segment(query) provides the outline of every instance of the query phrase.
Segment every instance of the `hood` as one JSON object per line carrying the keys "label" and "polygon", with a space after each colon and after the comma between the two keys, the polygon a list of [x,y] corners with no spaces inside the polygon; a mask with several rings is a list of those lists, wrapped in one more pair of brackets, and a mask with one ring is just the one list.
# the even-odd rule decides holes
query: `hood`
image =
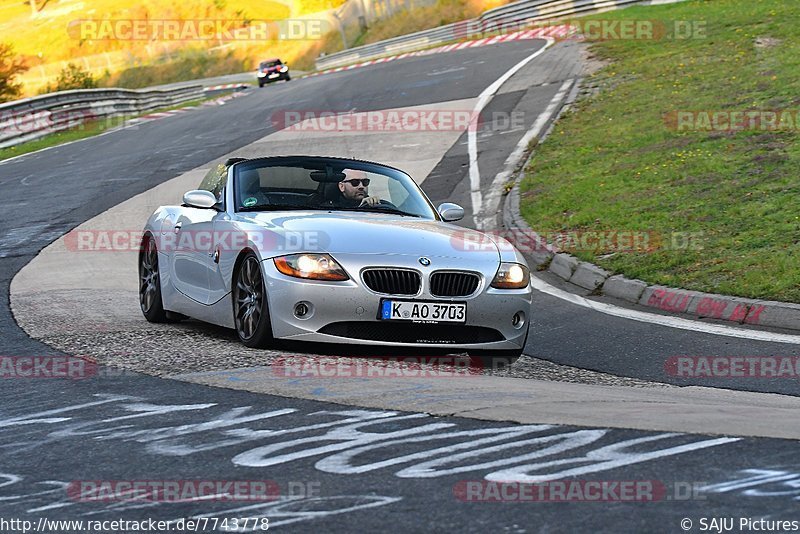
{"label": "hood", "polygon": [[334,254],[365,254],[421,256],[447,258],[461,258],[473,261],[499,261],[498,247],[488,236],[480,232],[437,221],[376,213],[333,213],[314,211],[293,211],[287,212],[248,213],[238,215],[238,220],[246,226],[253,225],[282,236],[286,243],[304,244],[306,250],[318,250]]}

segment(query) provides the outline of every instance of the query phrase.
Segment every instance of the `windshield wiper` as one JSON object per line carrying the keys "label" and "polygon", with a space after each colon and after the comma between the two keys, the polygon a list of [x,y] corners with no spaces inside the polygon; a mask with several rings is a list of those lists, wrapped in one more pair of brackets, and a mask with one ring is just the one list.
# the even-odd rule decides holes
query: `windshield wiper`
{"label": "windshield wiper", "polygon": [[260,204],[258,205],[241,207],[237,210],[240,212],[263,211],[272,211],[295,210],[325,210],[326,208],[315,206],[286,204]]}
{"label": "windshield wiper", "polygon": [[334,210],[353,211],[364,211],[376,213],[389,213],[418,218],[423,217],[420,215],[406,212],[396,208],[384,207],[379,207],[362,206],[358,207],[351,208],[341,207],[336,207],[330,208]]}
{"label": "windshield wiper", "polygon": [[237,210],[240,212],[265,211],[302,210],[327,211],[348,211],[380,213],[388,213],[417,218],[421,218],[421,215],[405,212],[396,208],[384,207],[376,207],[364,206],[351,208],[334,206],[316,206],[285,204],[257,204],[259,205],[241,207]]}

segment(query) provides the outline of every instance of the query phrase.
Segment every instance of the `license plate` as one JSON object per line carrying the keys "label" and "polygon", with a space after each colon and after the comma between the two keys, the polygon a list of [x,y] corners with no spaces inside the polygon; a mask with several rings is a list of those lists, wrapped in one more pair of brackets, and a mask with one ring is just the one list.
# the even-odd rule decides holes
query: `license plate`
{"label": "license plate", "polygon": [[280,75],[277,73],[276,73],[269,74],[268,78],[276,78]]}
{"label": "license plate", "polygon": [[385,320],[392,320],[431,323],[447,322],[452,323],[466,323],[466,303],[451,303],[420,301],[402,301],[386,299],[381,300],[381,312],[380,319]]}

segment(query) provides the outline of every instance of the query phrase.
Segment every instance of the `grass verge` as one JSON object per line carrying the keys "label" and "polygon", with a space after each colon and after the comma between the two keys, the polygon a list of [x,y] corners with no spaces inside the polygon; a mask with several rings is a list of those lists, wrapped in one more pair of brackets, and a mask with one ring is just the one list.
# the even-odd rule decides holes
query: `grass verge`
{"label": "grass verge", "polygon": [[[551,232],[650,232],[662,244],[651,251],[618,252],[612,247],[586,247],[567,242],[564,249],[614,272],[660,284],[747,297],[800,302],[800,208],[797,203],[800,187],[796,174],[800,160],[797,122],[783,122],[774,130],[764,123],[738,130],[708,127],[697,112],[791,111],[796,120],[800,104],[800,40],[796,39],[800,13],[791,2],[776,0],[695,0],[684,3],[655,7],[637,7],[590,17],[608,20],[659,20],[671,27],[674,21],[697,21],[706,31],[684,40],[610,40],[591,43],[592,52],[609,63],[586,81],[598,91],[580,100],[561,119],[546,142],[539,147],[522,181],[521,213],[536,231]],[[694,118],[679,131],[675,119],[680,111]],[[686,235],[694,235],[694,246],[681,248]],[[680,237],[668,247],[675,232]]]}

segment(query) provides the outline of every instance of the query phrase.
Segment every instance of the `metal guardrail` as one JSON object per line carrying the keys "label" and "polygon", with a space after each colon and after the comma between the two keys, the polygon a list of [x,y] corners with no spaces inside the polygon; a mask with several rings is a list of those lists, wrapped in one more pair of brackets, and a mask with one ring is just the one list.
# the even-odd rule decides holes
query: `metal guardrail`
{"label": "metal guardrail", "polygon": [[0,104],[0,148],[6,148],[56,132],[77,126],[88,120],[111,117],[128,114],[136,114],[163,107],[167,107],[203,97],[203,87],[198,85],[167,90],[94,89],[64,91]]}
{"label": "metal guardrail", "polygon": [[409,52],[423,48],[495,32],[505,33],[545,21],[555,21],[570,16],[590,14],[622,8],[633,4],[646,5],[680,2],[684,0],[521,0],[485,12],[479,17],[401,36],[331,54],[316,59],[317,71],[338,67],[362,60],[369,60],[392,54]]}

